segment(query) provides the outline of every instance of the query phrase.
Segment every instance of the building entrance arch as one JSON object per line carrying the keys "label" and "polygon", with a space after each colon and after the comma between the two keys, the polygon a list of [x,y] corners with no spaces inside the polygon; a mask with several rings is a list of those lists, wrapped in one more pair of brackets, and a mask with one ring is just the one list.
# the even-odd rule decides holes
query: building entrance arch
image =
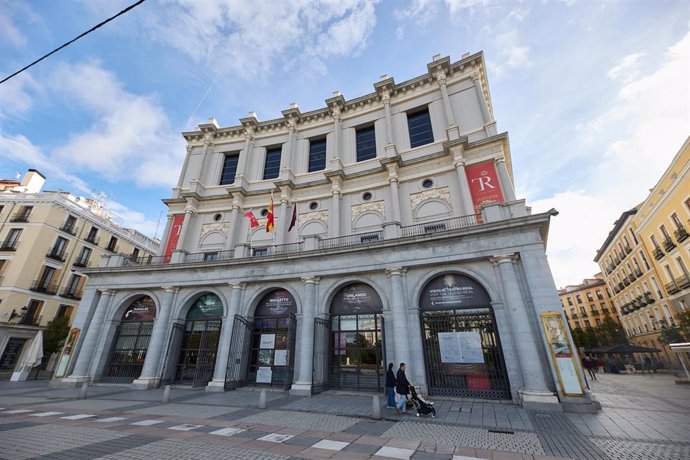
{"label": "building entrance arch", "polygon": [[212,379],[215,366],[216,356],[222,322],[223,306],[221,299],[215,294],[209,292],[199,297],[190,308],[186,316],[179,347],[179,353],[175,373],[174,382],[184,384],[190,384],[194,387],[206,385]]}
{"label": "building entrance arch", "polygon": [[463,275],[450,273],[441,275],[429,281],[422,290],[419,303],[427,380],[430,395],[501,399],[511,399],[510,388],[498,330],[490,298],[483,286],[473,279]]}
{"label": "building entrance arch", "polygon": [[101,378],[102,383],[130,383],[140,376],[148,348],[156,315],[156,306],[154,300],[148,296],[142,296],[133,300],[126,309],[117,325],[113,342],[105,369]]}
{"label": "building entrance arch", "polygon": [[358,282],[346,285],[335,294],[330,307],[331,320],[330,361],[330,388],[360,391],[383,391],[384,381],[384,322],[382,312],[382,301],[375,289],[364,283]]}

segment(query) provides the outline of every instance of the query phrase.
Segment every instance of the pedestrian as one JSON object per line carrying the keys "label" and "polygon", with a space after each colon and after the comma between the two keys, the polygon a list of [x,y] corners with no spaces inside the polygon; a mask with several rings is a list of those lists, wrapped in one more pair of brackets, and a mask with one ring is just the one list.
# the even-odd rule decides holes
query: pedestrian
{"label": "pedestrian", "polygon": [[587,371],[589,375],[591,380],[596,380],[596,374],[594,368],[595,363],[594,362],[589,356],[585,355],[583,358],[583,366]]}
{"label": "pedestrian", "polygon": [[595,360],[597,371],[598,372],[605,372],[604,363],[603,359],[600,357],[596,357]]}
{"label": "pedestrian", "polygon": [[644,361],[644,370],[645,368],[647,372],[651,374],[653,369],[652,365],[652,361],[650,357],[649,356],[645,356]]}
{"label": "pedestrian", "polygon": [[406,405],[410,391],[409,389],[410,385],[406,377],[405,372],[406,367],[405,363],[400,363],[399,369],[398,369],[396,377],[396,393],[400,396],[400,400],[397,404],[395,410],[398,415],[407,413]]}
{"label": "pedestrian", "polygon": [[389,362],[388,369],[386,375],[386,383],[385,383],[387,399],[387,408],[392,409],[396,408],[395,396],[396,378],[393,369],[394,364]]}

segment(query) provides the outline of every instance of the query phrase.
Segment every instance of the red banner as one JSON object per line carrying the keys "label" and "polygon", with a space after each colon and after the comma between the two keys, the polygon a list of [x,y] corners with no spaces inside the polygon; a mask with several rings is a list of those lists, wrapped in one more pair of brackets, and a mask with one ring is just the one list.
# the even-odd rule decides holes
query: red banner
{"label": "red banner", "polygon": [[470,165],[465,167],[466,174],[472,197],[474,211],[478,214],[482,206],[493,203],[502,203],[505,201],[497,174],[496,168],[493,161]]}
{"label": "red banner", "polygon": [[177,214],[179,215],[174,215],[173,220],[171,227],[169,237],[165,249],[164,254],[163,263],[169,263],[172,253],[176,249],[179,239],[180,233],[184,219],[184,214]]}

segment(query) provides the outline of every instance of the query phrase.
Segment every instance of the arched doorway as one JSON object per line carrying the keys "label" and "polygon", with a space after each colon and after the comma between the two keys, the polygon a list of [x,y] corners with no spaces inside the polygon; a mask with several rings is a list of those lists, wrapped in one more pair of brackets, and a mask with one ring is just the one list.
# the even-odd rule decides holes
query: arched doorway
{"label": "arched doorway", "polygon": [[175,374],[175,383],[190,384],[194,387],[206,385],[212,379],[214,370],[223,312],[223,306],[219,297],[211,292],[199,297],[190,308],[186,316],[180,351]]}
{"label": "arched doorway", "polygon": [[255,309],[251,337],[250,358],[247,379],[249,384],[277,387],[289,390],[293,380],[296,316],[297,310],[295,300],[291,294],[286,289],[275,289],[264,295]]}
{"label": "arched doorway", "polygon": [[370,286],[364,283],[352,283],[339,290],[333,298],[330,309],[331,317],[331,369],[330,388],[360,391],[382,391],[384,383],[383,345],[384,341],[383,330],[382,302],[377,292]]}
{"label": "arched doorway", "polygon": [[156,314],[156,304],[150,296],[142,296],[132,301],[123,314],[116,328],[115,334],[108,360],[101,381],[108,383],[130,383],[140,376],[143,366],[153,328],[153,324]]}
{"label": "arched doorway", "polygon": [[499,399],[510,399],[510,388],[499,336],[493,310],[488,293],[478,282],[466,276],[458,274],[445,274],[437,277],[428,282],[422,291],[420,298],[421,319],[428,386],[431,395],[454,396]]}

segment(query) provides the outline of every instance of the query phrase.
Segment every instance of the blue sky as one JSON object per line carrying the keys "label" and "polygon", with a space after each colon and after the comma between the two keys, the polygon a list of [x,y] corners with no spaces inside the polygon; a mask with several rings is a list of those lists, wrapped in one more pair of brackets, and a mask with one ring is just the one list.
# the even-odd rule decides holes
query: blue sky
{"label": "blue sky", "polygon": [[[620,213],[643,200],[690,132],[690,8],[683,1],[590,1],[410,0],[392,1],[348,0],[283,2],[250,0],[151,0],[0,87],[0,176],[9,178],[33,166],[48,175],[47,189],[61,189],[88,196],[102,191],[110,197],[108,205],[128,225],[152,235],[162,211],[161,233],[166,211],[160,200],[170,196],[185,154],[181,133],[214,116],[222,126],[234,125],[251,110],[262,119],[276,118],[293,101],[304,111],[322,107],[334,90],[340,90],[347,99],[371,92],[380,75],[387,74],[399,82],[423,73],[435,53],[458,59],[466,52],[484,50],[498,130],[509,131],[517,191],[538,212],[554,207],[561,212],[552,222],[548,252],[557,285],[574,283],[597,272],[592,257]],[[0,1],[0,73],[3,77],[132,3],[128,1]]]}

